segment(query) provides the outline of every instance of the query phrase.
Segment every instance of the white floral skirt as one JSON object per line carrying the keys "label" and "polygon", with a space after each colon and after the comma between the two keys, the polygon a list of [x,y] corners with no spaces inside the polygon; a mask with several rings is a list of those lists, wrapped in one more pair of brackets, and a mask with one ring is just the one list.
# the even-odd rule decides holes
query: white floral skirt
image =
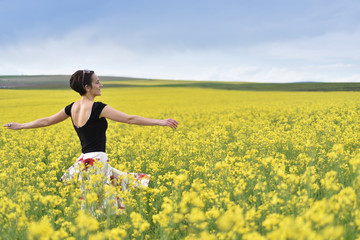
{"label": "white floral skirt", "polygon": [[[96,175],[101,177],[102,184],[111,184],[117,186],[121,186],[122,191],[128,190],[129,186],[138,187],[147,187],[150,179],[150,175],[142,173],[132,173],[122,172],[110,166],[109,161],[105,152],[92,152],[88,153],[82,153],[78,159],[75,162],[59,180],[65,183],[77,176],[79,181],[87,180],[91,178]],[[117,201],[117,208],[124,209],[124,205],[120,203],[122,200]],[[85,188],[84,187],[82,200],[86,194]]]}

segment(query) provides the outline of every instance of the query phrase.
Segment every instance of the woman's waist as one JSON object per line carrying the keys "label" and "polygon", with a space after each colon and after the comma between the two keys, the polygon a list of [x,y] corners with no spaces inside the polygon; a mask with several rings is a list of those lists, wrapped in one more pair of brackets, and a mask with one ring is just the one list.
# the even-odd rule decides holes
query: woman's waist
{"label": "woman's waist", "polygon": [[92,152],[82,153],[78,159],[78,161],[88,159],[100,160],[102,162],[106,163],[108,161],[107,154],[105,152],[101,151],[95,151],[97,152]]}

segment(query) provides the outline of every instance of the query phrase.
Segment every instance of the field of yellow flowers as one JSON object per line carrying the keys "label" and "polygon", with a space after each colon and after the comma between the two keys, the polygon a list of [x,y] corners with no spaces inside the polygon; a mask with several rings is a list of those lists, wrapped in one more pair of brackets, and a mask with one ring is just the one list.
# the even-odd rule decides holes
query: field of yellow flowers
{"label": "field of yellow flowers", "polygon": [[[61,123],[45,128],[16,131],[0,128],[0,239],[244,239],[357,239],[360,235],[360,93],[354,92],[315,93],[311,92],[255,92],[155,87],[151,88],[103,88],[101,97],[95,99],[129,114],[161,119],[170,117],[176,119],[180,124],[176,130],[154,126],[149,127],[130,125],[110,121],[107,133],[107,152],[111,165],[125,172],[143,172],[151,175],[149,187],[124,191],[105,185],[106,192],[119,195],[126,207],[122,214],[114,214],[107,209],[88,209],[97,205],[98,197],[89,187],[86,207],[81,210],[80,190],[78,181],[65,185],[58,180],[81,153],[80,143],[69,119]],[[80,98],[73,90],[0,90],[1,122],[25,122],[54,114],[70,103]]]}

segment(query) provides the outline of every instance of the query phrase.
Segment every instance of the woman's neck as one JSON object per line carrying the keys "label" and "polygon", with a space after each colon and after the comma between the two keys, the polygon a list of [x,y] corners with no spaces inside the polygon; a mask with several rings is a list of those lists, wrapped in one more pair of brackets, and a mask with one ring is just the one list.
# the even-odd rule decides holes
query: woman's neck
{"label": "woman's neck", "polygon": [[89,101],[94,102],[95,96],[94,96],[87,94],[83,96],[82,95],[81,101],[85,102]]}

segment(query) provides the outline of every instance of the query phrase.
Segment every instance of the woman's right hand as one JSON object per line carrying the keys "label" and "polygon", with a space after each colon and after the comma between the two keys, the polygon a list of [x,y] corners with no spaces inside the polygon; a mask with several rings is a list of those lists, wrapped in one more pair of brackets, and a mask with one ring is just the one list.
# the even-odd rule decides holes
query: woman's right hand
{"label": "woman's right hand", "polygon": [[5,124],[2,126],[8,128],[6,129],[19,130],[23,128],[21,128],[22,124],[17,123],[13,122]]}
{"label": "woman's right hand", "polygon": [[169,127],[174,129],[177,128],[178,124],[179,124],[176,120],[169,118],[167,119],[161,120],[160,122],[160,126],[169,126]]}

